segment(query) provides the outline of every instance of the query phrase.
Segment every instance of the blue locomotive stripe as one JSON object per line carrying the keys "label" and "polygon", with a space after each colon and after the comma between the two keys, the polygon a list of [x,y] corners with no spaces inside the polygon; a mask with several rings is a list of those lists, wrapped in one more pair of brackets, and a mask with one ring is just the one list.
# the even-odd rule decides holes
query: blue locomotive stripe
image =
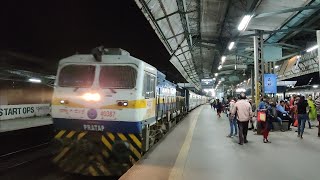
{"label": "blue locomotive stripe", "polygon": [[53,118],[53,123],[55,128],[58,129],[68,130],[83,131],[96,131],[111,132],[118,133],[116,132],[129,133],[141,133],[142,129],[143,122],[141,121],[137,122],[119,121],[107,121],[87,120],[69,119],[61,118]]}

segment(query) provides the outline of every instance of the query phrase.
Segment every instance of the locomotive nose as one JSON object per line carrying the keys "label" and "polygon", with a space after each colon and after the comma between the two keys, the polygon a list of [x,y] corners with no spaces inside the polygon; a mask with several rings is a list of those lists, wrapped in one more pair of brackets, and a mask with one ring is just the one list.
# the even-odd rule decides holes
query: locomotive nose
{"label": "locomotive nose", "polygon": [[112,152],[117,158],[118,159],[122,162],[128,162],[130,154],[130,144],[128,142],[122,141],[117,141],[113,144],[112,148]]}

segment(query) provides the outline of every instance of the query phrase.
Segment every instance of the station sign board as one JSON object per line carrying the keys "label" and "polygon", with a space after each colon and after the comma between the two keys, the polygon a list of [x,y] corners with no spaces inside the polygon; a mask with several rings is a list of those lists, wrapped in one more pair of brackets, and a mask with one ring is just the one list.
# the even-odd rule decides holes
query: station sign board
{"label": "station sign board", "polygon": [[277,93],[277,75],[275,74],[264,74],[264,93],[268,94]]}
{"label": "station sign board", "polygon": [[201,79],[201,85],[206,86],[213,86],[214,82],[214,80],[212,79]]}
{"label": "station sign board", "polygon": [[0,120],[6,120],[20,118],[34,117],[45,116],[49,114],[50,114],[50,105],[48,104],[23,104],[21,105],[0,105]]}

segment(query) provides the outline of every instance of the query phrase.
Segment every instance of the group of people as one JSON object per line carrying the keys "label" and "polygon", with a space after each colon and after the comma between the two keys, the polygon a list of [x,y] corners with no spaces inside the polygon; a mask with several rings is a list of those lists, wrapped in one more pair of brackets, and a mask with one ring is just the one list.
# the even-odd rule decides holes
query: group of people
{"label": "group of people", "polygon": [[221,102],[219,99],[212,99],[210,102],[211,108],[215,109],[216,111],[217,109],[217,114],[219,118],[221,118],[221,114],[225,109],[225,103],[223,98]]}
{"label": "group of people", "polygon": [[[221,117],[221,112],[223,107],[228,107],[229,111],[229,116],[230,132],[227,137],[239,136],[239,144],[242,145],[248,142],[247,136],[249,121],[253,127],[255,123],[254,129],[256,129],[258,122],[253,120],[258,116],[262,114],[265,118],[260,119],[259,123],[263,137],[263,143],[270,143],[269,138],[268,140],[269,132],[274,129],[272,122],[278,122],[281,128],[281,131],[290,130],[294,123],[296,119],[297,123],[297,129],[298,137],[302,139],[303,137],[305,127],[305,123],[308,122],[310,129],[311,127],[310,120],[318,120],[320,123],[320,96],[314,100],[310,97],[306,98],[303,96],[292,96],[290,100],[281,100],[278,102],[272,100],[267,97],[262,98],[260,102],[257,107],[257,110],[255,110],[256,105],[252,103],[252,101],[247,99],[245,94],[241,92],[239,99],[235,98],[231,98],[228,105],[224,106],[219,100],[215,100],[213,104],[211,103],[212,108],[217,108],[218,117]],[[283,122],[288,120],[288,126],[283,127]],[[318,124],[318,135],[320,138],[320,127]]]}

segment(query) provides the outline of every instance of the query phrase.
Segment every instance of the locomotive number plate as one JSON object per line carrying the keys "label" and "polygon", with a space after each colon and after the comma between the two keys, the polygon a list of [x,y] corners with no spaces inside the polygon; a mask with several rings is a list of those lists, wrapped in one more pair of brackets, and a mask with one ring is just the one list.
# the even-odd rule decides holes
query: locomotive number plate
{"label": "locomotive number plate", "polygon": [[116,111],[110,110],[103,110],[102,112],[101,110],[101,115],[102,119],[115,119],[116,117]]}

